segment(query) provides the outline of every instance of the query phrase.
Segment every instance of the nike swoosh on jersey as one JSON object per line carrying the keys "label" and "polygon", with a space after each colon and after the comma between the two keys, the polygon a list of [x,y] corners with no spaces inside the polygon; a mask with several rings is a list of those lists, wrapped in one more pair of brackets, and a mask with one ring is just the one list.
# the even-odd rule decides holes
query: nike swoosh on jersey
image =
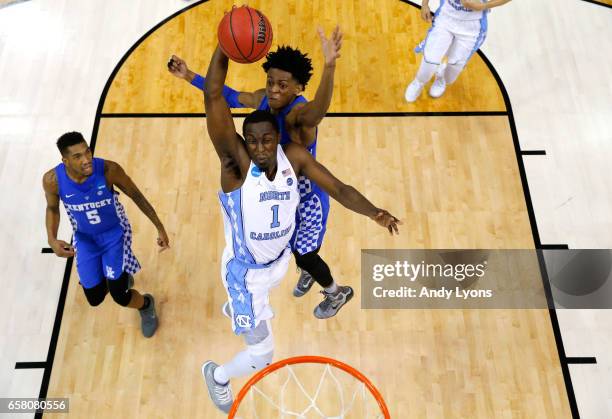
{"label": "nike swoosh on jersey", "polygon": [[69,198],[75,195],[76,194],[72,194],[68,195],[68,194],[64,196],[67,198]]}

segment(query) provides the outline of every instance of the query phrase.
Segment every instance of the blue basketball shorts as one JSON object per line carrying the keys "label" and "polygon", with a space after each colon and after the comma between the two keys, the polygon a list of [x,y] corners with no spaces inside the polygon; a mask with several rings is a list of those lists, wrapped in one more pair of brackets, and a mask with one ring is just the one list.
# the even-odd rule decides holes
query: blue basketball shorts
{"label": "blue basketball shorts", "polygon": [[125,230],[120,224],[104,232],[95,235],[91,235],[75,232],[76,263],[81,285],[87,289],[92,288],[101,283],[104,279],[115,280],[119,278],[123,272],[134,274],[140,270],[140,265],[131,248],[131,228]]}

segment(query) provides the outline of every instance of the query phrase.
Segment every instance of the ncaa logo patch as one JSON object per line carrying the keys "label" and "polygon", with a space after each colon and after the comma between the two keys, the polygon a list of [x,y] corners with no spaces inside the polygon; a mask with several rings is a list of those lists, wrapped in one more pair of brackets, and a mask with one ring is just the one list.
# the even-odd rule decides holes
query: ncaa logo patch
{"label": "ncaa logo patch", "polygon": [[288,186],[292,186],[293,182],[293,179],[292,178],[288,178],[287,180],[287,184]]}
{"label": "ncaa logo patch", "polygon": [[260,177],[262,173],[260,169],[256,166],[254,166],[251,171],[251,175],[255,177]]}
{"label": "ncaa logo patch", "polygon": [[247,315],[237,315],[235,318],[236,323],[239,327],[249,329],[251,328],[251,317]]}

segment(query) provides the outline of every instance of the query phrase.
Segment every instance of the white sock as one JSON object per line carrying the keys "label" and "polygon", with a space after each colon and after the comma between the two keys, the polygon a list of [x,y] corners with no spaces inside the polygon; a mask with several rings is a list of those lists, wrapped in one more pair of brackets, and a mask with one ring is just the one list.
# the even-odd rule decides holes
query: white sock
{"label": "white sock", "polygon": [[337,292],[338,288],[337,283],[336,285],[335,281],[328,287],[324,288],[325,292],[329,294],[332,294]]}
{"label": "white sock", "polygon": [[416,75],[416,79],[422,84],[426,84],[431,78],[435,72],[439,65],[428,63],[424,60],[422,60],[421,64],[418,71]]}
{"label": "white sock", "polygon": [[236,354],[232,360],[215,369],[214,374],[215,381],[221,384],[225,383],[232,378],[239,377],[251,374],[254,371],[252,365],[251,357],[248,351],[246,349]]}
{"label": "white sock", "polygon": [[214,369],[213,376],[214,380],[219,384],[224,385],[228,383],[229,382],[229,378],[223,366],[220,366]]}

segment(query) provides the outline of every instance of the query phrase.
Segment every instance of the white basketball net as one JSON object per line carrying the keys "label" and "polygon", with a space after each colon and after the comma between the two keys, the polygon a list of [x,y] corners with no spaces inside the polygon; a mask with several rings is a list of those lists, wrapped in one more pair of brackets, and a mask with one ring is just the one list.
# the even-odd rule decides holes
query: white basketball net
{"label": "white basketball net", "polygon": [[[274,373],[279,374],[286,369],[287,373],[278,393],[278,399],[266,393],[261,387],[265,387],[264,381],[266,377],[251,386],[249,391],[241,402],[235,417],[237,419],[268,419],[275,417],[286,419],[294,418],[303,419],[350,419],[354,418],[373,419],[385,419],[375,398],[363,382],[340,369],[334,368],[329,364],[325,364],[316,389],[308,391],[302,383],[295,370],[296,366],[313,365],[311,364],[287,364]],[[335,411],[331,412],[317,404],[325,397],[329,400],[332,386],[336,391],[334,398]],[[290,404],[289,397],[295,399],[298,394],[305,400],[300,411]],[[350,378],[353,387],[348,389],[337,376],[338,372]],[[264,400],[267,404],[264,415],[257,407],[257,402],[261,404]],[[298,387],[292,391],[288,390],[292,384]],[[324,389],[325,381],[329,381],[328,386]],[[270,416],[273,412],[275,416]]]}

